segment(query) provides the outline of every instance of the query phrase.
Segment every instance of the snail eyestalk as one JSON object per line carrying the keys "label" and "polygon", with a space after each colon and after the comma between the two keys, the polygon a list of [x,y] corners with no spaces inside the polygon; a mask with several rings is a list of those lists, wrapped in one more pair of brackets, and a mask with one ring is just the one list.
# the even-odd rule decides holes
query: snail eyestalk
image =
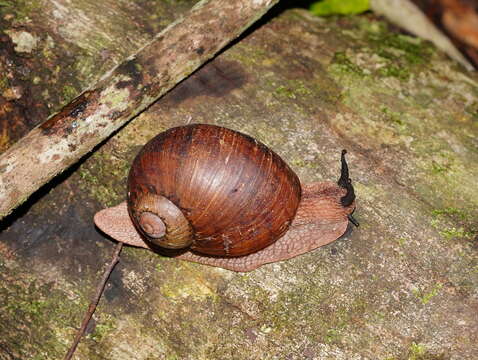
{"label": "snail eyestalk", "polygon": [[349,177],[349,172],[347,163],[345,158],[346,150],[344,149],[341,154],[341,175],[338,181],[338,185],[347,190],[346,194],[340,199],[341,203],[343,207],[347,207],[351,205],[355,199],[355,195],[353,186]]}

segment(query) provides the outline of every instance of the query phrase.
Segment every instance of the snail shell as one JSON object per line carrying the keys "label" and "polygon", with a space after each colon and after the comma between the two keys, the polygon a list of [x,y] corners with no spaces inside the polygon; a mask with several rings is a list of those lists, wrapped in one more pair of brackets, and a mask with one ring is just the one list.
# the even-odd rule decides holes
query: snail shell
{"label": "snail shell", "polygon": [[270,245],[286,232],[296,213],[301,197],[301,188],[299,178],[278,155],[257,140],[236,131],[212,125],[195,124],[170,129],[158,135],[145,145],[132,164],[128,179],[128,210],[135,227],[147,241],[162,247],[174,249],[188,248],[198,253],[224,257],[234,257],[253,253]]}

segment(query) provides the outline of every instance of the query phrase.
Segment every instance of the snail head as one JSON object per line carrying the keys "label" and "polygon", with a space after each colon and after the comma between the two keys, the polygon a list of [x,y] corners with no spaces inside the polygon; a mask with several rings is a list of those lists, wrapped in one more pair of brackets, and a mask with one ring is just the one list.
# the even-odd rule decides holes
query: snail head
{"label": "snail head", "polygon": [[301,203],[297,211],[296,218],[293,220],[295,225],[321,222],[328,223],[334,223],[342,221],[346,218],[357,227],[358,223],[352,215],[355,209],[355,197],[354,190],[349,175],[348,167],[345,157],[346,151],[343,150],[341,156],[341,175],[337,183],[328,181],[310,183],[302,184],[302,194]]}

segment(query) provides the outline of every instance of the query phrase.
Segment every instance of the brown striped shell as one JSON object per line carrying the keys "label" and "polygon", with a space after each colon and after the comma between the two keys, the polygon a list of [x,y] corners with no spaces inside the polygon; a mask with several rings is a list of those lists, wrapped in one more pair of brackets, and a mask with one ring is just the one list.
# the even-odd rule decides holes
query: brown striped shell
{"label": "brown striped shell", "polygon": [[273,243],[286,232],[297,211],[301,196],[301,188],[299,178],[280,157],[261,143],[246,135],[232,130],[212,125],[195,124],[170,129],[160,134],[145,145],[132,164],[128,181],[128,207],[130,215],[137,229],[148,241],[163,247],[176,249],[188,247],[198,253],[219,256],[241,256],[255,252]]}

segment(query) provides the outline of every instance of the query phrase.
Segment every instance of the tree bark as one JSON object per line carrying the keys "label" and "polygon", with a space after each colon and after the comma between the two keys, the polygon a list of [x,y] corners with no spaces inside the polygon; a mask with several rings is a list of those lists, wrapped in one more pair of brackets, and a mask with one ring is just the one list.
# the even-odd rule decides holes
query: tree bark
{"label": "tree bark", "polygon": [[196,5],[185,18],[177,21],[155,36],[152,42],[127,59],[57,113],[33,130],[4,153],[0,159],[0,219],[7,215],[41,186],[74,163],[99,143],[211,58],[227,44],[239,35],[275,4],[279,0],[242,0],[238,1],[218,0],[203,0]]}

